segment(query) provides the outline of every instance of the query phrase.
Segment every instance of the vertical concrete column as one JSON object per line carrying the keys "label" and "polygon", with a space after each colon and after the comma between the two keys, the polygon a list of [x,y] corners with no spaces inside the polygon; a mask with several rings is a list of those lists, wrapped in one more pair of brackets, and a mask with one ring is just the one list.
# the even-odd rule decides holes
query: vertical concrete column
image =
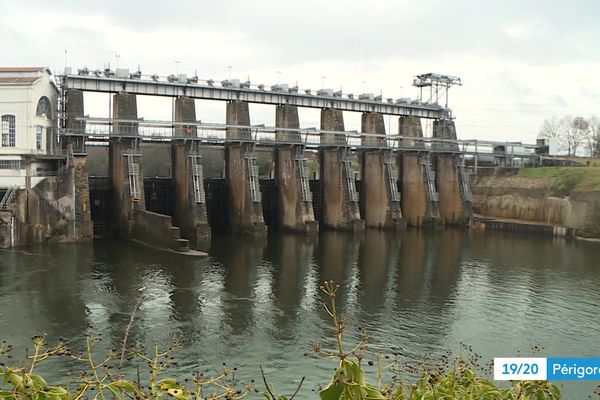
{"label": "vertical concrete column", "polygon": [[[417,140],[407,139],[401,139],[400,175],[402,191],[402,213],[408,225],[429,227],[444,224],[439,215],[437,191],[435,184],[433,168],[428,152],[425,152],[424,143]],[[423,133],[420,118],[410,116],[404,116],[399,118],[399,135],[406,137],[423,138]],[[428,172],[433,175],[428,177]]]}
{"label": "vertical concrete column", "polygon": [[[87,154],[85,150],[85,136],[62,136],[61,140],[63,151],[66,151],[69,158],[69,169],[66,173],[72,178],[73,192],[73,205],[75,208],[75,223],[74,240],[91,240],[93,237],[93,226],[91,218],[89,191],[89,178],[86,166],[87,158]],[[86,126],[85,121],[76,120],[84,117],[84,99],[82,90],[68,89],[65,94],[65,107],[66,111],[65,128],[73,133],[84,133]]]}
{"label": "vertical concrete column", "polygon": [[[225,160],[226,178],[229,196],[228,205],[229,220],[231,229],[234,232],[255,236],[264,236],[267,232],[260,199],[260,189],[257,175],[252,170],[254,166],[254,150],[252,144],[243,141],[251,139],[251,132],[249,128],[227,128],[227,143],[225,147]],[[226,117],[228,125],[250,126],[250,121],[248,103],[236,100],[227,103]]]}
{"label": "vertical concrete column", "polygon": [[[321,226],[334,229],[349,230],[357,232],[364,229],[364,221],[360,219],[359,203],[357,198],[353,198],[356,194],[354,176],[348,176],[348,170],[344,164],[344,159],[349,148],[345,147],[346,143],[345,136],[332,133],[323,133],[321,137],[321,145],[319,153],[320,161],[321,197],[322,201]],[[321,112],[321,130],[332,132],[337,131],[344,131],[344,124],[342,110],[324,109]]]}
{"label": "vertical concrete column", "polygon": [[[235,100],[227,103],[226,110],[226,123],[229,125],[250,126],[249,104],[246,102]],[[251,131],[247,128],[242,128],[233,127],[227,128],[226,135],[227,139],[232,140],[238,140],[242,141],[251,139]]]}
{"label": "vertical concrete column", "polygon": [[297,106],[285,104],[286,105],[280,105],[276,107],[276,127],[281,129],[276,131],[276,142],[301,143],[301,139],[299,129],[299,119]]}
{"label": "vertical concrete column", "polygon": [[[374,112],[364,112],[361,117],[361,129],[362,133],[371,134],[386,135],[385,126],[383,116],[382,114]],[[382,147],[386,145],[385,138],[372,137],[368,136],[362,136],[361,139],[361,145],[364,147]]]}
{"label": "vertical concrete column", "polygon": [[300,142],[299,132],[292,130],[299,129],[299,120],[297,106],[281,105],[276,107],[276,127],[286,129],[276,131],[277,142],[285,142],[278,145],[275,151],[275,178],[278,194],[278,222],[280,230],[316,234],[319,226],[315,220],[310,189],[308,173],[306,171],[304,156],[304,146],[299,144],[295,145],[290,143]]}
{"label": "vertical concrete column", "polygon": [[[405,225],[402,215],[399,198],[393,198],[392,191],[397,192],[397,174],[393,173],[392,162],[395,166],[394,156],[391,150],[377,149],[376,147],[385,145],[385,140],[374,137],[362,137],[362,146],[375,147],[363,149],[361,153],[361,204],[366,227],[382,229],[399,229]],[[385,128],[383,115],[379,113],[363,113],[361,129],[363,133],[385,135]]]}
{"label": "vertical concrete column", "polygon": [[[454,143],[443,143],[441,146],[442,152],[438,153],[435,158],[436,170],[436,177],[439,196],[439,208],[440,216],[445,219],[446,223],[452,225],[467,225],[471,216],[470,204],[465,199],[461,189],[461,169],[457,162],[459,155],[458,145]],[[454,122],[450,120],[435,120],[433,126],[434,134],[436,138],[456,140],[456,132]]]}
{"label": "vertical concrete column", "polygon": [[[180,228],[181,236],[189,241],[197,248],[206,248],[210,240],[211,230],[208,222],[205,198],[197,198],[195,191],[195,178],[199,185],[199,194],[204,194],[204,187],[203,174],[198,175],[202,167],[200,155],[191,138],[196,136],[196,126],[177,125],[175,129],[175,138],[171,144],[172,155],[171,159],[174,194],[173,224]],[[180,97],[175,100],[175,122],[191,122],[196,123],[195,100],[187,97]],[[194,176],[194,170],[195,166],[199,166]]]}
{"label": "vertical concrete column", "polygon": [[[136,122],[114,123],[113,128],[113,135],[109,141],[109,176],[113,196],[111,230],[123,238],[130,238],[134,210],[145,210],[145,203],[143,185],[143,172],[140,167],[137,178],[133,184],[137,184],[139,199],[135,199],[130,189],[129,168],[129,158],[126,154],[131,154],[133,162],[140,166],[141,152],[138,138],[136,138],[138,126]],[[137,104],[136,95],[122,92],[113,95],[113,119],[137,121]]]}

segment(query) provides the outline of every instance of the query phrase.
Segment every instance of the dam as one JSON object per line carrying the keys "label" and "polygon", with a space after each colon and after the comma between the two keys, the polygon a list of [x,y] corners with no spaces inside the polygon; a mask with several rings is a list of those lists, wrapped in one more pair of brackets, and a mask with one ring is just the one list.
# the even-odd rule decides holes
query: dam
{"label": "dam", "polygon": [[[366,229],[397,231],[407,226],[439,228],[447,225],[469,226],[473,212],[466,160],[476,163],[483,148],[496,149],[498,142],[458,140],[451,110],[435,101],[383,98],[370,94],[352,95],[325,89],[314,92],[282,84],[267,87],[233,79],[218,82],[179,75],[164,77],[144,75],[124,69],[97,71],[82,69],[75,74],[68,70],[58,77],[56,148],[54,152],[60,166],[50,182],[36,186],[42,199],[36,212],[5,214],[4,247],[30,241],[41,225],[51,226],[60,221],[60,229],[52,228],[52,234],[60,233],[63,241],[90,241],[96,233],[132,240],[182,253],[194,248],[207,248],[213,230],[238,233],[259,238],[267,234],[268,229],[314,235],[321,229],[360,232]],[[143,147],[151,142],[170,147],[170,177],[159,183],[145,178],[143,167]],[[147,120],[138,114],[138,95],[172,98],[172,120]],[[226,120],[219,124],[201,122],[196,118],[197,99],[226,102]],[[202,153],[205,148],[220,149],[224,155],[223,174],[217,179],[205,179]],[[108,118],[86,117],[85,92],[105,93],[110,96]],[[107,176],[103,179],[88,176],[88,149],[95,146],[107,148]],[[274,106],[275,126],[252,125],[250,109],[253,103]],[[420,75],[416,86],[447,90],[457,78],[433,74]],[[320,109],[320,128],[305,128],[300,126],[298,108]],[[272,177],[260,178],[256,159],[259,152],[270,152],[273,162]],[[361,131],[345,130],[344,111],[361,113]],[[387,134],[384,118],[397,118],[398,135]],[[307,158],[317,160],[319,171],[308,172]],[[432,136],[425,136],[422,124],[424,120],[432,125]],[[33,214],[38,215],[37,221],[25,221]],[[11,195],[11,201],[18,203],[20,197]],[[148,191],[148,185],[163,191]],[[57,217],[44,216],[48,210]],[[50,235],[37,232],[38,237]]]}

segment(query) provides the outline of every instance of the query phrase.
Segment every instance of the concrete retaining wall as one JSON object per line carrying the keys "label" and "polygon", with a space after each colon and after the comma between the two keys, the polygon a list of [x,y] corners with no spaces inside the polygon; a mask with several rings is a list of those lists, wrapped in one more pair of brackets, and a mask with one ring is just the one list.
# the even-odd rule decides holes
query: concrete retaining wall
{"label": "concrete retaining wall", "polygon": [[473,196],[474,211],[479,214],[496,217],[539,222],[577,228],[577,234],[590,237],[600,237],[600,192],[592,192],[574,191],[563,197],[556,196],[553,189],[555,178],[529,178],[516,176],[514,171],[509,174],[487,174],[475,175],[471,177],[471,188]]}
{"label": "concrete retaining wall", "polygon": [[170,248],[170,240],[179,238],[179,232],[178,228],[173,227],[171,217],[166,215],[160,214],[145,210],[137,210],[133,212],[133,224],[131,232],[131,238],[140,242],[162,248]]}

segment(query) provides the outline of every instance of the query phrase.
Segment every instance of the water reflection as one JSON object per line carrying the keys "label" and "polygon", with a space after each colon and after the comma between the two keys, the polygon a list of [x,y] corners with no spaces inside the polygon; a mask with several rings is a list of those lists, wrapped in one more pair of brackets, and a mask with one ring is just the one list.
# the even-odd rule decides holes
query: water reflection
{"label": "water reflection", "polygon": [[[142,287],[144,296],[130,335],[132,341],[165,343],[175,334],[185,340],[177,373],[185,374],[200,365],[213,369],[224,361],[242,368],[244,377],[259,378],[258,364],[263,364],[281,392],[295,389],[291,377],[307,375],[307,388],[327,381],[333,365],[301,357],[313,341],[322,339],[324,346],[331,345],[328,319],[321,307],[320,282],[331,279],[343,285],[338,307],[350,320],[350,337],[356,337],[356,327],[364,326],[372,333],[374,349],[398,351],[409,361],[420,360],[427,351],[439,352],[457,347],[460,340],[469,343],[487,357],[514,354],[534,343],[544,346],[549,356],[597,356],[593,350],[600,327],[596,322],[600,309],[600,276],[597,260],[600,250],[598,243],[560,241],[505,234],[474,234],[467,231],[447,229],[439,232],[408,230],[400,234],[388,234],[368,229],[361,235],[327,231],[312,239],[297,235],[270,235],[267,242],[232,236],[215,236],[209,259],[181,257],[120,241],[100,241],[91,245],[41,246],[25,251],[0,252],[0,334],[22,350],[31,334],[45,332],[52,338],[70,337],[75,346],[81,345],[88,324],[104,336],[108,344],[119,346]],[[60,362],[47,372],[56,376],[72,366]],[[585,385],[567,389],[587,395]]]}

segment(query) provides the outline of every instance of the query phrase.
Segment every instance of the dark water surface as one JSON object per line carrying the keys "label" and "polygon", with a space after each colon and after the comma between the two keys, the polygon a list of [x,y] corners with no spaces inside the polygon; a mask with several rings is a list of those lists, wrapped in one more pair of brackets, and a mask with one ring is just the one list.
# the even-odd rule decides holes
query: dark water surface
{"label": "dark water surface", "polygon": [[[409,230],[399,236],[370,231],[359,237],[324,231],[316,241],[293,235],[272,235],[268,241],[254,241],[232,236],[215,237],[210,258],[198,259],[172,255],[121,241],[98,241],[91,244],[42,246],[23,251],[0,251],[0,337],[15,345],[15,356],[22,354],[32,334],[47,333],[51,341],[65,336],[76,346],[81,346],[86,327],[91,324],[109,344],[120,344],[140,288],[146,287],[145,297],[130,335],[133,342],[167,344],[170,336],[179,335],[186,343],[178,353],[179,364],[171,373],[182,377],[198,367],[216,369],[225,362],[240,369],[242,377],[261,378],[257,365],[262,364],[279,392],[291,392],[301,376],[307,376],[302,398],[312,398],[311,389],[328,382],[336,363],[302,356],[319,339],[325,347],[332,343],[329,322],[320,305],[319,283],[328,278],[343,284],[339,309],[349,317],[352,337],[358,325],[367,329],[373,338],[372,349],[400,353],[407,362],[422,361],[426,353],[442,354],[446,349],[457,350],[463,341],[488,360],[495,356],[516,356],[517,350],[526,353],[533,343],[544,347],[539,356],[600,357],[600,243],[557,240],[510,234],[472,233],[447,229],[442,232]],[[566,399],[587,399],[594,389],[594,382],[565,384]],[[60,379],[75,366],[63,360],[45,366],[49,380]]]}

